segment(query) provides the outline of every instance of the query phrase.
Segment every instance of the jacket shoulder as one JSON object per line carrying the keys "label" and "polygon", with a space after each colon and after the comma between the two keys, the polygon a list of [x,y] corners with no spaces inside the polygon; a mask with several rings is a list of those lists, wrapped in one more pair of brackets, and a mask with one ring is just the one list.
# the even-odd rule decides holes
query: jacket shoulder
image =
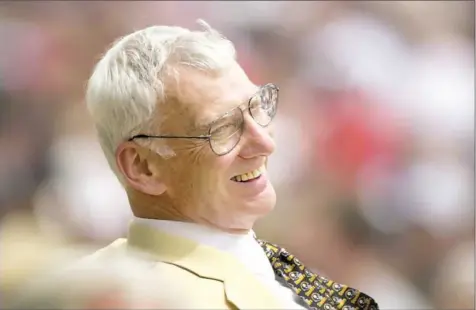
{"label": "jacket shoulder", "polygon": [[223,282],[213,279],[201,277],[193,271],[171,263],[159,261],[153,259],[144,253],[131,252],[128,248],[126,239],[118,239],[107,246],[81,259],[79,263],[84,265],[93,264],[103,261],[128,259],[127,260],[138,267],[148,270],[147,274],[166,284],[157,289],[155,297],[159,300],[170,300],[174,295],[173,302],[167,302],[172,308],[189,309],[231,309],[232,307],[227,301]]}
{"label": "jacket shoulder", "polygon": [[100,259],[105,259],[117,257],[122,257],[126,256],[127,248],[127,244],[126,239],[121,238],[116,240],[110,244],[82,258],[80,262],[86,262],[95,260]]}

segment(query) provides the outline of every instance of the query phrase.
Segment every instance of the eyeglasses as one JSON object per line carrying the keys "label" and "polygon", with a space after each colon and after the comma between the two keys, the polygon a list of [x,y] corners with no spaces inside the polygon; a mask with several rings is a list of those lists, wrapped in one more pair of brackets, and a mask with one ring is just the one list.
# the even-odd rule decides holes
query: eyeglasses
{"label": "eyeglasses", "polygon": [[[127,141],[138,139],[155,138],[162,139],[186,139],[207,140],[212,150],[216,155],[221,156],[226,155],[234,149],[240,140],[244,130],[244,112],[240,107],[236,107],[211,123],[207,135],[191,136],[153,135],[138,134],[132,137]],[[279,88],[275,85],[270,83],[260,87],[259,91],[248,100],[248,110],[251,116],[257,124],[263,127],[267,127],[271,123],[277,112]]]}

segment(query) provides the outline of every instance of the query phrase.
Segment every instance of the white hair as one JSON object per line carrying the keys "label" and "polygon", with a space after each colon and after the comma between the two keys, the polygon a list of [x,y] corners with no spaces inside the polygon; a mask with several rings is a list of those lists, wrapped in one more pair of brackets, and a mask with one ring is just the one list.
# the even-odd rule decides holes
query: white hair
{"label": "white hair", "polygon": [[[196,31],[174,26],[153,26],[132,33],[116,41],[97,64],[88,83],[86,100],[89,111],[93,118],[98,134],[99,142],[111,168],[123,184],[122,176],[118,172],[115,156],[116,149],[120,143],[139,133],[160,134],[159,132],[147,132],[156,129],[161,116],[160,110],[156,109],[162,104],[167,101],[166,94],[172,80],[178,81],[177,66],[188,67],[207,72],[219,72],[229,67],[236,59],[236,52],[232,43],[203,21],[199,20],[199,24],[203,27],[203,31]],[[175,155],[171,149],[153,149],[165,157]],[[152,147],[145,141],[141,141],[142,145]]]}

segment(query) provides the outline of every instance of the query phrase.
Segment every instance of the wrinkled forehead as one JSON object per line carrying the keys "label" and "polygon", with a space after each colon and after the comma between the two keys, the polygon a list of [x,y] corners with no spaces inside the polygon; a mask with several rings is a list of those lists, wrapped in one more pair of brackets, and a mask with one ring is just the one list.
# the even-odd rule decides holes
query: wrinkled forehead
{"label": "wrinkled forehead", "polygon": [[224,72],[216,73],[206,73],[190,69],[183,69],[179,74],[178,84],[176,86],[176,102],[172,108],[176,117],[180,117],[182,119],[176,119],[177,122],[187,122],[187,128],[194,130],[200,130],[207,129],[210,123],[227,112],[236,107],[247,102],[257,91],[258,87],[250,81],[245,72],[236,64]]}

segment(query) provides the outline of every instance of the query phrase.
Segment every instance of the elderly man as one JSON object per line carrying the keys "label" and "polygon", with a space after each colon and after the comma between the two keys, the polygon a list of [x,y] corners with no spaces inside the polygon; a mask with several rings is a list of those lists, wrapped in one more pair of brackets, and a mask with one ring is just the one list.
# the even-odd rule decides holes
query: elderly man
{"label": "elderly man", "polygon": [[273,209],[276,198],[274,190],[267,177],[266,164],[275,147],[269,131],[269,126],[277,112],[279,89],[274,83],[258,86],[252,83],[237,62],[233,44],[202,21],[203,31],[193,31],[179,27],[153,26],[128,35],[116,42],[98,63],[89,81],[87,93],[87,103],[97,128],[100,143],[111,167],[125,188],[135,217],[129,229],[127,240],[120,239],[95,255],[140,250],[151,263],[151,272],[160,265],[163,276],[181,285],[184,301],[196,308],[263,309],[291,308],[332,309],[377,309],[377,305],[368,295],[315,274],[284,249],[256,238],[252,230],[254,223]]}

